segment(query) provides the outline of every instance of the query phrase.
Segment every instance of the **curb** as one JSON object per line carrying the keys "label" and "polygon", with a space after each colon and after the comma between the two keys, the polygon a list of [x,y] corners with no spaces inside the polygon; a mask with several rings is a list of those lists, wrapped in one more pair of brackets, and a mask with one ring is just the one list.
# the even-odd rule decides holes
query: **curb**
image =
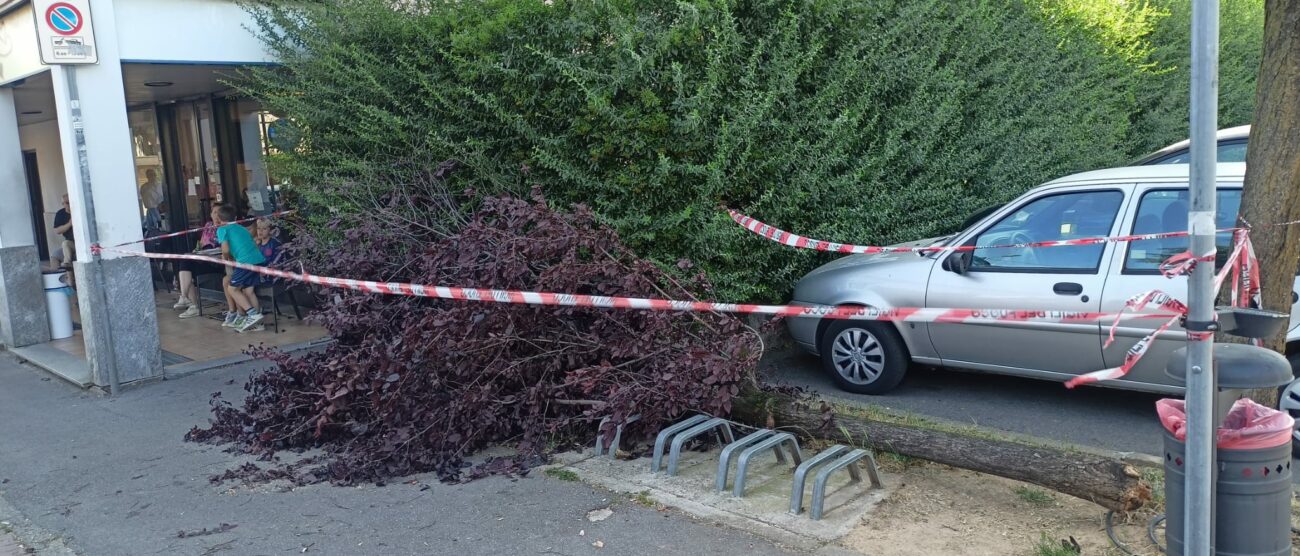
{"label": "curb", "polygon": [[[183,363],[165,367],[161,380],[169,380],[197,373],[225,368],[256,360],[253,357],[243,353],[216,359]],[[329,345],[335,340],[329,337],[286,345],[273,348],[282,352],[292,354],[309,351]]]}

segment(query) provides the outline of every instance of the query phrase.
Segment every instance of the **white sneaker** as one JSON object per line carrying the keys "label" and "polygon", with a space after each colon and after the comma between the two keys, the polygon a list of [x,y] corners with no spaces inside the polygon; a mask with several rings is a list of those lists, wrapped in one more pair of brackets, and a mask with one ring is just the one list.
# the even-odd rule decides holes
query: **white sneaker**
{"label": "white sneaker", "polygon": [[237,322],[243,317],[236,312],[226,312],[224,320],[222,326],[225,327],[233,328],[237,326]]}
{"label": "white sneaker", "polygon": [[245,332],[257,325],[265,317],[260,313],[254,313],[244,317],[243,321],[235,328],[239,332]]}
{"label": "white sneaker", "polygon": [[254,326],[247,328],[242,328],[236,329],[236,332],[241,333],[256,332],[260,332],[265,330],[265,326],[259,323]]}
{"label": "white sneaker", "polygon": [[179,315],[179,319],[185,319],[192,318],[200,316],[199,306],[195,305],[190,305],[186,310]]}
{"label": "white sneaker", "polygon": [[173,309],[184,309],[188,307],[192,307],[194,305],[186,298],[182,297],[173,305]]}

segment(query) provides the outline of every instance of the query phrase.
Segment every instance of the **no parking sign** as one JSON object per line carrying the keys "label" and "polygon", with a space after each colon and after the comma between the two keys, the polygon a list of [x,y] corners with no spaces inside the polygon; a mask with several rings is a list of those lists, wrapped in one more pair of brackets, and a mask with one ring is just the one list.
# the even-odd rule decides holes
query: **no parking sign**
{"label": "no parking sign", "polygon": [[90,11],[89,0],[33,0],[41,59],[45,64],[93,64],[98,62]]}

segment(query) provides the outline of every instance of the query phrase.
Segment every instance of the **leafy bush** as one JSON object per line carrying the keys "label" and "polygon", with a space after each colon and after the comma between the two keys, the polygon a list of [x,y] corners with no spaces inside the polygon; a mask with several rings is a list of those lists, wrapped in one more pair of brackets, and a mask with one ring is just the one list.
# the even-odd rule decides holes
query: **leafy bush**
{"label": "leafy bush", "polygon": [[[252,467],[229,471],[224,477],[285,477],[298,482],[333,481],[346,484],[430,471],[449,481],[462,476],[465,458],[486,445],[504,442],[517,444],[520,458],[497,461],[472,473],[518,469],[546,452],[549,442],[588,441],[598,419],[609,415],[616,424],[639,412],[641,419],[629,427],[628,436],[657,429],[688,410],[727,415],[743,381],[751,381],[762,348],[756,333],[731,316],[476,303],[343,292],[317,315],[336,341],[323,351],[294,357],[271,349],[256,352],[276,365],[252,377],[240,408],[214,396],[212,427],[192,429],[190,440],[234,442],[248,452],[269,457],[281,450],[324,448],[325,462],[311,470],[291,466],[262,471]],[[379,277],[384,280],[475,287],[690,299],[711,291],[702,278],[680,283],[627,250],[612,231],[597,225],[590,211],[578,205],[571,213],[551,210],[539,195],[532,202],[506,197],[488,197],[457,234],[444,236],[438,231],[452,201],[437,194],[437,178],[393,196],[381,196],[360,225],[344,231],[330,258],[312,263],[326,273]],[[302,241],[313,251],[311,235]]]}
{"label": "leafy bush", "polygon": [[[944,233],[977,208],[1006,200],[1041,182],[1076,171],[1116,165],[1156,146],[1185,137],[1172,115],[1186,109],[1175,98],[1178,49],[1146,40],[1177,38],[1159,9],[1118,0],[824,0],[792,2],[788,0],[488,0],[473,2],[329,0],[323,6],[270,4],[256,11],[267,45],[284,63],[283,68],[253,71],[241,87],[304,130],[305,146],[282,161],[307,203],[331,208],[344,220],[367,209],[343,193],[354,182],[405,178],[409,160],[458,158],[473,170],[459,178],[482,194],[525,194],[520,167],[557,202],[585,202],[637,252],[666,268],[683,256],[697,261],[727,300],[782,300],[796,279],[828,256],[768,246],[734,226],[717,205],[726,204],[784,228],[839,241],[882,244]],[[1225,88],[1225,94],[1244,95],[1245,81]]]}
{"label": "leafy bush", "polygon": [[[1190,47],[1191,0],[1155,0],[1155,4],[1168,16],[1159,20],[1152,33],[1152,61],[1158,70],[1150,79],[1144,80],[1140,100],[1143,110],[1131,142],[1136,153],[1144,153],[1187,138],[1189,133]],[[1222,0],[1220,4],[1219,127],[1224,128],[1252,123],[1256,80],[1262,56],[1263,0]]]}

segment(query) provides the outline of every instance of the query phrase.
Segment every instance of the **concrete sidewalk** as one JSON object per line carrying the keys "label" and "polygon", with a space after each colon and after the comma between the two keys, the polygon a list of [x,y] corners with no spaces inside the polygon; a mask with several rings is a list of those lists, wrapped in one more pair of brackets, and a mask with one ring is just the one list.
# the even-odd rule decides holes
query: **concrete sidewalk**
{"label": "concrete sidewalk", "polygon": [[[208,477],[245,461],[216,447],[183,442],[182,437],[190,427],[207,423],[209,395],[220,390],[229,401],[242,400],[242,383],[254,367],[247,365],[204,373],[128,391],[116,399],[103,398],[74,388],[18,361],[11,353],[0,352],[0,482],[0,554],[5,556],[6,537],[38,547],[38,554],[133,555],[163,554],[230,555],[324,554],[328,555],[649,554],[790,554],[786,549],[743,532],[694,521],[678,514],[652,509],[586,485],[533,476],[523,479],[490,478],[463,485],[441,485],[431,474],[408,477],[384,487],[341,487],[318,485],[292,489],[209,483]],[[608,507],[614,512],[607,520],[590,522],[587,512]]]}

